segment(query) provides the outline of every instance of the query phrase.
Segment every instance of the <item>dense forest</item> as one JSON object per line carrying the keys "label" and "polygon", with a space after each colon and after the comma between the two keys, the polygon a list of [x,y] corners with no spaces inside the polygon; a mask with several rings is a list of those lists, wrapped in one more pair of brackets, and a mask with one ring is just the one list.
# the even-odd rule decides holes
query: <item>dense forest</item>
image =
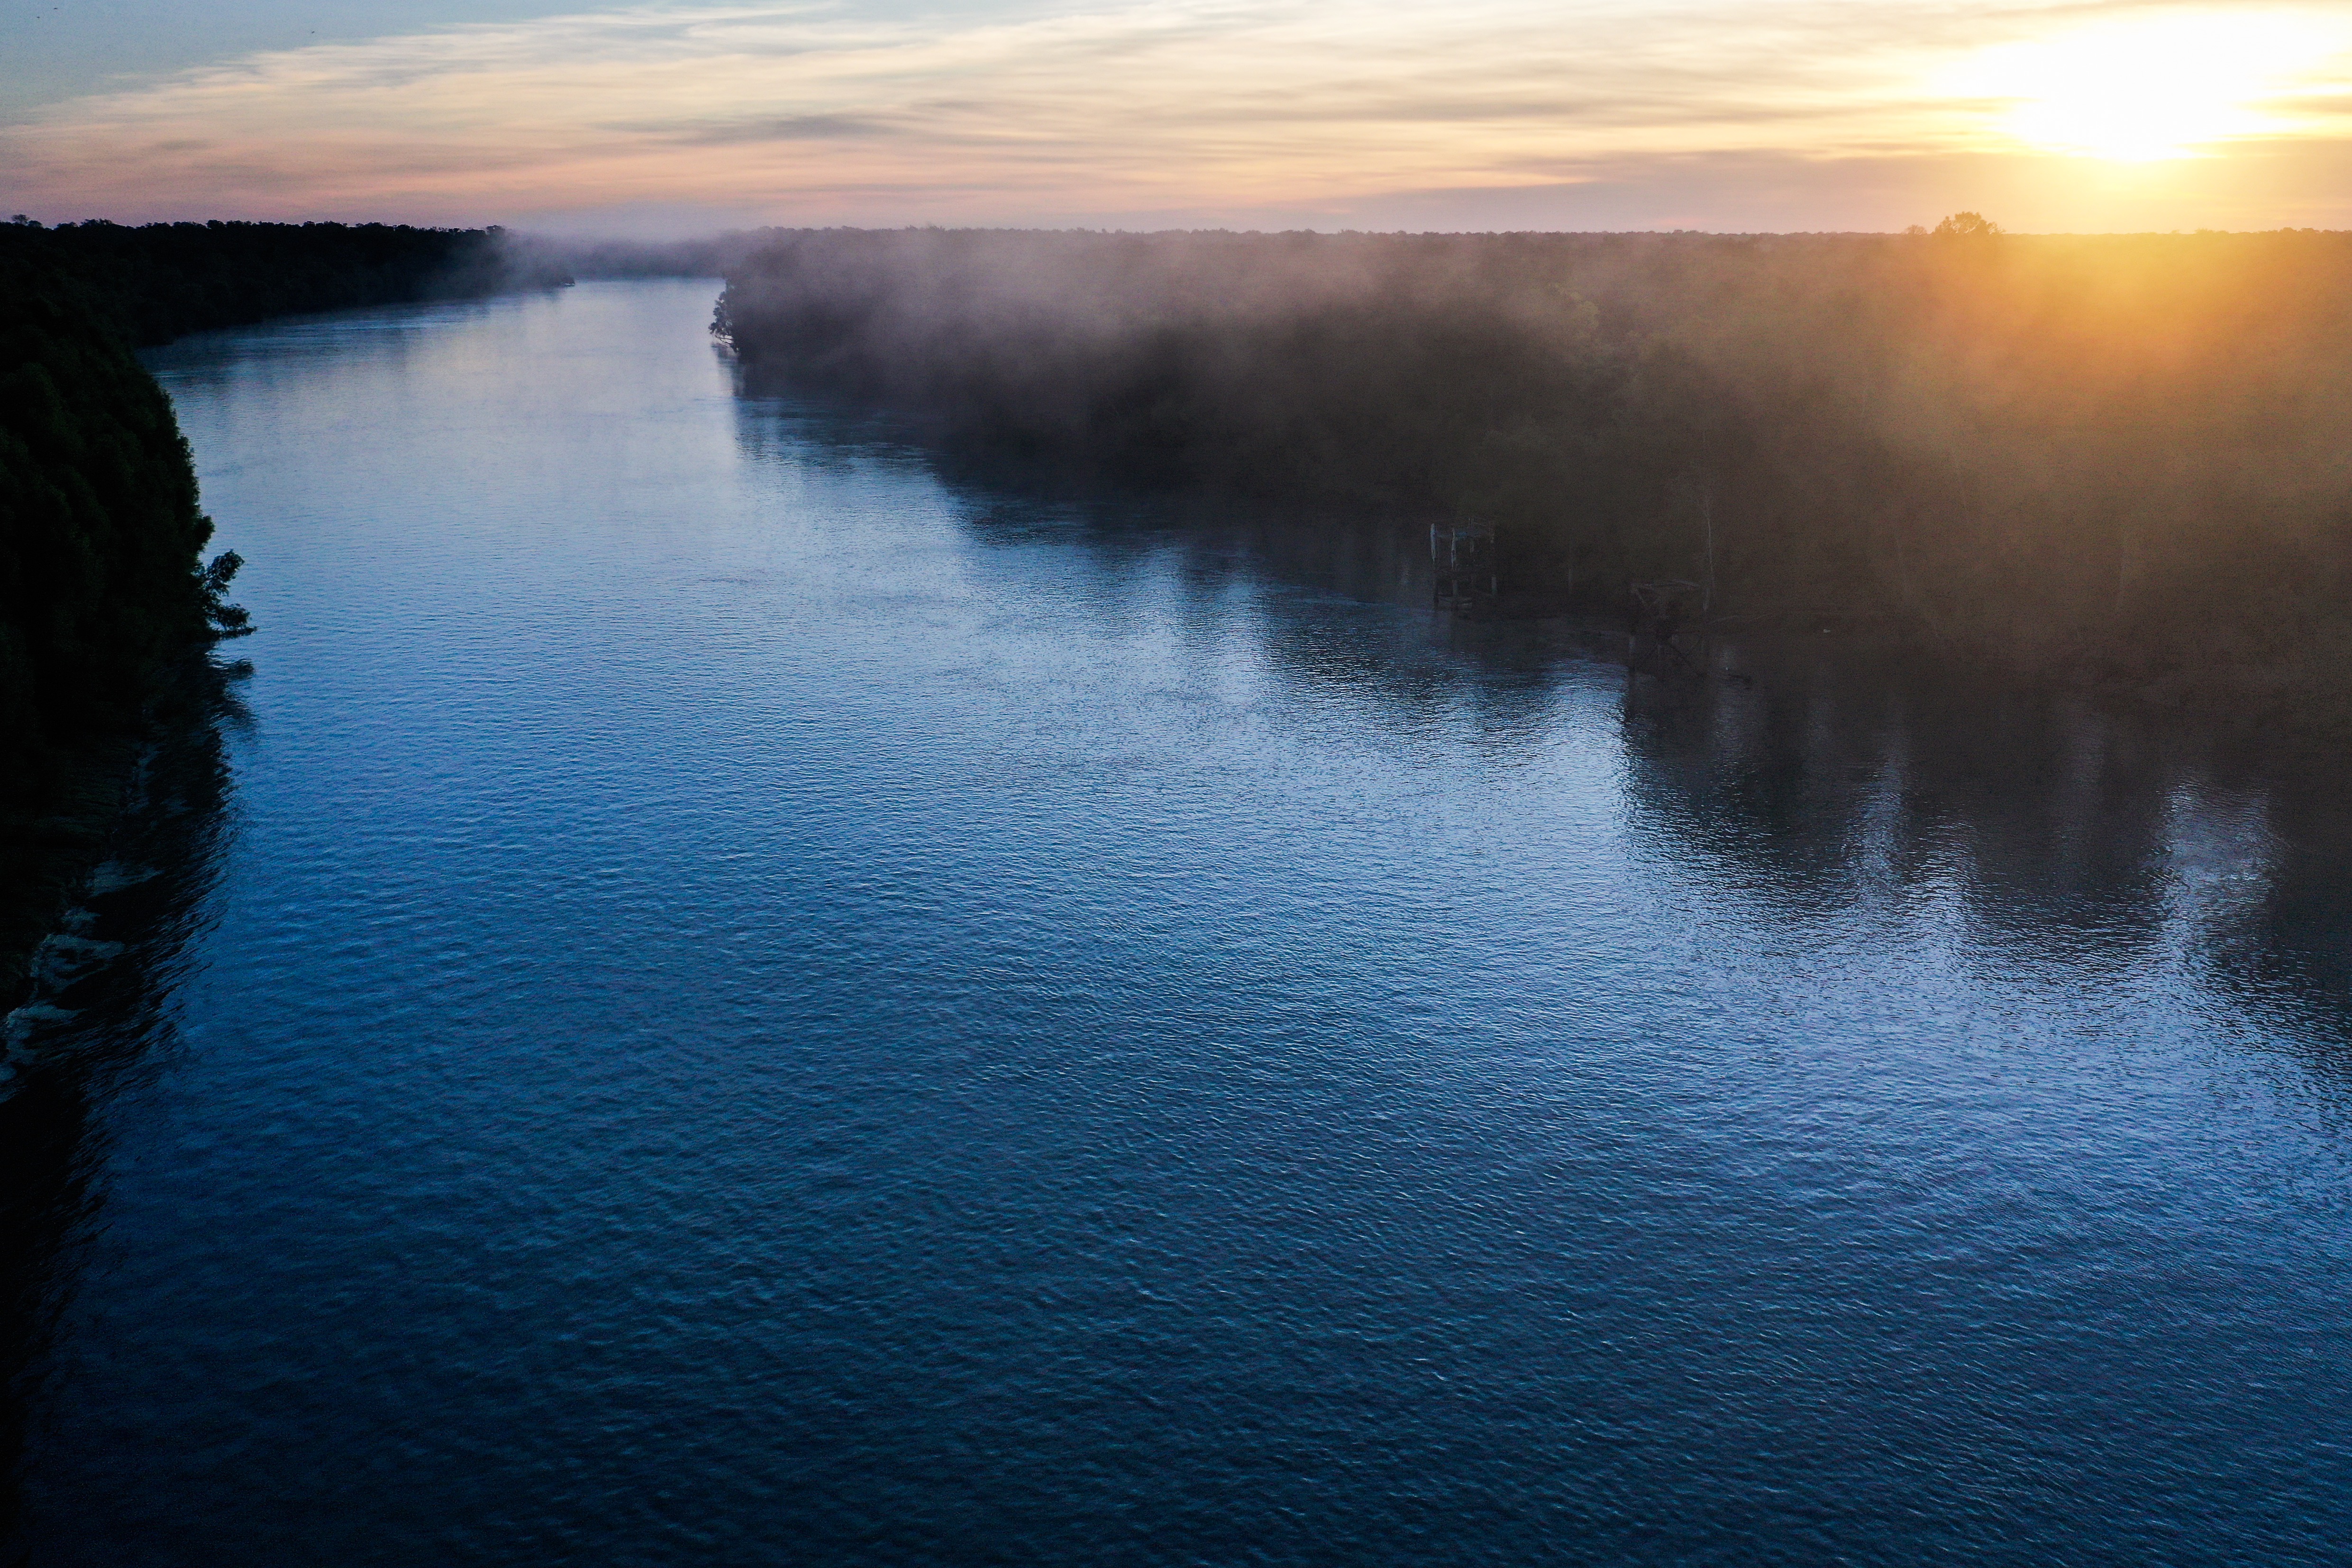
{"label": "dense forest", "polygon": [[516,268],[496,233],[343,225],[176,224],[131,227],[96,222],[49,228],[22,221],[0,226],[0,731],[8,737],[0,773],[0,978],[13,981],[55,895],[105,823],[128,749],[173,708],[203,701],[202,650],[245,627],[245,613],[222,598],[238,563],[232,554],[202,560],[213,526],[200,510],[192,461],[165,394],[132,354],[133,346],[278,314],[464,294],[561,279],[542,265]]}
{"label": "dense forest", "polygon": [[425,229],[406,226],[223,222],[123,226],[100,220],[47,227],[20,218],[0,228],[0,254],[63,271],[90,289],[136,345],[156,345],[193,331],[256,322],[278,316],[434,299],[472,297],[516,288],[559,285],[571,279],[551,253],[524,254],[499,230]]}
{"label": "dense forest", "polygon": [[0,727],[9,738],[9,763],[0,773],[0,956],[13,978],[49,900],[43,886],[65,876],[104,817],[124,747],[153,716],[158,701],[188,695],[182,668],[213,640],[241,629],[245,613],[221,600],[236,558],[200,559],[213,526],[200,510],[192,462],[165,394],[133,356],[109,302],[57,268],[30,260],[19,248],[0,255]]}
{"label": "dense forest", "polygon": [[2030,669],[2094,669],[2168,700],[2244,695],[2329,704],[2352,641],[2352,234],[2018,237],[1968,214],[1900,236],[1121,234],[947,231],[786,231],[733,267],[714,329],[734,344],[751,386],[798,381],[928,411],[952,439],[1156,481],[1213,485],[1330,505],[1332,511],[1491,525],[1514,587],[1557,605],[1622,605],[1633,584],[1686,579],[1715,619],[1761,627],[1834,617],[1942,652]]}

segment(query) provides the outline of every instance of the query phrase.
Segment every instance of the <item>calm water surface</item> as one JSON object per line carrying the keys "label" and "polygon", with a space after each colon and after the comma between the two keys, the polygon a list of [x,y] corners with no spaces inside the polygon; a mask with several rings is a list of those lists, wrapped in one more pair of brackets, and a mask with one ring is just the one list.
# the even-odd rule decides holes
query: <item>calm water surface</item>
{"label": "calm water surface", "polygon": [[943,469],[884,426],[817,406],[740,399],[704,332],[715,284],[663,282],[298,322],[189,342],[158,357],[260,626],[220,793],[158,811],[110,927],[135,939],[111,994],[52,1029],[14,1103],[24,1542],[45,1565],[1005,1563],[2323,1563],[2352,1562],[2352,1053],[2347,1050],[2347,867],[2336,809],[2077,713],[1871,687],[1824,669],[1757,689],[1628,676],[1543,628],[1448,628],[1430,617],[1411,542],[1107,496],[1038,495]]}

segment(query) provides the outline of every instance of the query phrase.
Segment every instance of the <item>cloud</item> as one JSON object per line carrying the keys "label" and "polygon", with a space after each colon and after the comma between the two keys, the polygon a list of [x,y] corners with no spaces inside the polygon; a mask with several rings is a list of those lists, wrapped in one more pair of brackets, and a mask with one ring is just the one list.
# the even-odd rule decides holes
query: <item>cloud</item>
{"label": "cloud", "polygon": [[[814,5],[653,5],[272,53],[51,108],[0,133],[12,205],[52,216],[367,216],[449,221],[663,203],[753,212],[784,222],[1120,222],[1155,216],[1405,212],[1432,200],[1443,210],[1547,211],[1565,187],[1659,183],[1675,211],[1750,213],[1737,170],[1792,170],[1781,226],[1823,226],[1843,208],[1874,213],[1894,165],[1930,170],[2039,162],[2001,129],[2006,104],[1940,86],[1970,53],[2179,7],[2021,0],[1969,8],[1885,0],[1469,0],[1445,5],[1353,0],[1146,0],[1108,9],[877,23]],[[2273,164],[2347,136],[2343,79],[2307,74],[2292,84],[2300,137],[2263,143]],[[2289,193],[2283,199],[2307,216],[2319,195]]]}
{"label": "cloud", "polygon": [[793,115],[687,128],[671,125],[656,125],[633,128],[689,145],[712,146],[769,142],[824,141],[886,136],[906,133],[906,128],[875,117],[834,113]]}

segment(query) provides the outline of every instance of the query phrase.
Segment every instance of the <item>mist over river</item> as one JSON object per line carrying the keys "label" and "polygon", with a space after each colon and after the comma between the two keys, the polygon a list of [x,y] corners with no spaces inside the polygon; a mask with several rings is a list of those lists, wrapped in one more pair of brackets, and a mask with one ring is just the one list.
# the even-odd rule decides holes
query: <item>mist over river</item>
{"label": "mist over river", "polygon": [[1832,655],[1756,686],[1626,671],[1557,626],[1454,626],[1433,616],[1419,540],[1187,500],[1051,491],[948,467],[880,416],[741,395],[706,331],[717,284],[668,280],[308,320],[191,340],[157,355],[259,630],[216,782],[150,813],[130,889],[98,915],[131,951],[0,1106],[17,1356],[9,1412],[30,1568],[858,1563],[2326,1564],[2352,1551],[2352,831],[2336,782],[2267,775],[2066,703],[1912,688]]}

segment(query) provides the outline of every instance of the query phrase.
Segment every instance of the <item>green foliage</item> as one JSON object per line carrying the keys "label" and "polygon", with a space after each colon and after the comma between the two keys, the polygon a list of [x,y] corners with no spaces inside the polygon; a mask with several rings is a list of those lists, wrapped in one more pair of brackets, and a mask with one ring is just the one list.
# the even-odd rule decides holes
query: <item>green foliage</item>
{"label": "green foliage", "polygon": [[2021,237],[1960,213],[1928,232],[1895,237],[1130,235],[938,231],[783,233],[732,270],[718,319],[753,381],[806,380],[933,410],[960,438],[1131,474],[1496,524],[1519,585],[1590,602],[1619,600],[1633,580],[1711,575],[1717,608],[1763,619],[1826,610],[1887,620],[1947,647],[2026,662],[2089,658],[2157,668],[2223,639],[2241,661],[2291,661],[2340,640],[2352,522],[2352,235]]}

